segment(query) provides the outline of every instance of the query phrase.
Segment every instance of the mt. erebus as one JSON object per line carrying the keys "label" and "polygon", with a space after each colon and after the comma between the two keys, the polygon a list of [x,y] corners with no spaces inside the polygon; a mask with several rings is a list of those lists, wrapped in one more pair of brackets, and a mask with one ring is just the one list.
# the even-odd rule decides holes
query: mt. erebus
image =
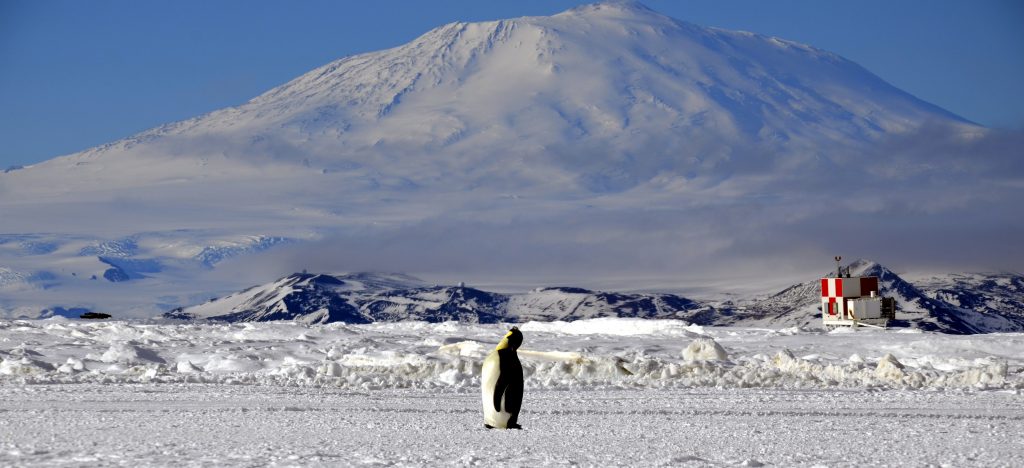
{"label": "mt. erebus", "polygon": [[[836,250],[901,263],[933,251],[934,244],[978,239],[959,253],[986,252],[1020,228],[1019,184],[991,182],[990,177],[1017,178],[1021,171],[977,158],[989,131],[893,87],[856,64],[832,53],[778,38],[698,26],[663,16],[635,2],[609,2],[578,7],[554,16],[444,25],[401,47],[339,59],[236,107],[156,128],[116,142],[0,175],[0,232],[20,236],[16,242],[51,243],[55,248],[26,260],[0,243],[0,266],[26,278],[41,270],[66,279],[71,270],[53,266],[98,245],[128,241],[137,247],[128,256],[165,265],[195,258],[199,251],[239,239],[332,240],[306,256],[293,250],[264,280],[300,269],[476,273],[499,270],[527,276],[585,273],[680,272],[738,259],[829,258]],[[947,231],[943,223],[970,215],[970,225]],[[156,283],[169,268],[153,267],[145,276]],[[250,277],[222,290],[253,283]]]}
{"label": "mt. erebus", "polygon": [[[783,163],[777,159],[828,159],[834,147],[874,141],[883,136],[911,131],[928,122],[953,123],[965,131],[978,130],[958,117],[896,89],[854,63],[826,51],[772,37],[700,27],[660,15],[637,3],[590,4],[550,17],[533,17],[481,23],[454,23],[437,28],[401,47],[344,58],[316,69],[245,104],[165,126],[126,139],[32,167],[8,182],[22,188],[19,180],[61,175],[85,179],[72,186],[77,190],[101,190],[116,182],[117,188],[192,178],[230,177],[241,165],[294,167],[298,178],[317,172],[359,177],[368,188],[464,190],[499,185],[512,189],[544,187],[592,192],[623,191],[662,175],[728,175],[733,158],[757,149],[762,164]],[[35,187],[50,194],[53,188]]]}

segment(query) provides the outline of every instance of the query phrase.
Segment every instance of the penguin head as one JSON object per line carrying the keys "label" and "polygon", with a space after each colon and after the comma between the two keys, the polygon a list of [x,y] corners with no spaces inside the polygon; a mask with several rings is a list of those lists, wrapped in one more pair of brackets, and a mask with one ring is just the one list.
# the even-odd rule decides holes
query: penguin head
{"label": "penguin head", "polygon": [[502,343],[499,343],[498,349],[509,347],[516,351],[520,347],[523,341],[523,336],[520,330],[516,327],[512,327],[502,340]]}

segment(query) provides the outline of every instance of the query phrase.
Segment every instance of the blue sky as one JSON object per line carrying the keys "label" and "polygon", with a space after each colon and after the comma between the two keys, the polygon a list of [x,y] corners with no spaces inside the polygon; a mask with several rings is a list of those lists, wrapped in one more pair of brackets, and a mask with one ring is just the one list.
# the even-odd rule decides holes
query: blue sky
{"label": "blue sky", "polygon": [[[272,1],[239,0],[179,1],[99,0],[93,1],[0,0],[0,169],[14,165],[26,165],[121,138],[149,128],[243,102],[306,71],[340,57],[399,45],[443,23],[553,14],[587,1],[557,0],[482,1],[478,0]],[[866,0],[845,2],[812,0],[694,0],[688,1],[646,0],[645,5],[670,16],[703,25],[752,31],[807,43],[851,58],[898,87],[978,123],[993,127],[1024,129],[1024,2],[1013,0]]]}

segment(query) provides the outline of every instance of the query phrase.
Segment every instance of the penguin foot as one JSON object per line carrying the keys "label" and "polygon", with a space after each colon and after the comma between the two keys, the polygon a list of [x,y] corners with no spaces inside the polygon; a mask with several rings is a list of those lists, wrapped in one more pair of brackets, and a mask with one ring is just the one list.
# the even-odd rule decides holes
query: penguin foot
{"label": "penguin foot", "polygon": [[490,425],[485,423],[484,426],[487,429],[493,429],[494,427]]}
{"label": "penguin foot", "polygon": [[523,428],[521,425],[517,424],[514,424],[510,425],[506,428],[511,429],[522,430]]}

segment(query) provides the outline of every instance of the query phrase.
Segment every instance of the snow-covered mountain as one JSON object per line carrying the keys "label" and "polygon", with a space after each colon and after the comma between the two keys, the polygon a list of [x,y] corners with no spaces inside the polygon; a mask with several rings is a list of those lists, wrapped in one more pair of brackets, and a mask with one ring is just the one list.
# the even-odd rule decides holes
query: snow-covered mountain
{"label": "snow-covered mountain", "polygon": [[494,293],[464,286],[430,286],[417,279],[403,275],[383,275],[364,273],[344,275],[297,273],[265,285],[258,286],[195,306],[180,308],[165,314],[165,318],[190,320],[199,319],[232,322],[249,322],[291,320],[307,323],[361,323],[415,320],[432,322],[455,321],[466,323],[524,322],[529,320],[548,321],[558,320],[567,321],[601,317],[672,318],[704,323],[716,316],[714,309],[696,301],[670,294],[636,294],[595,292],[577,288],[541,288],[525,294],[508,294]]}
{"label": "snow-covered mountain", "polygon": [[917,279],[913,281],[926,296],[962,309],[969,309],[988,316],[1001,316],[1019,325],[1007,329],[1006,331],[1017,330],[1024,321],[1024,277],[1020,273],[983,273],[950,274]]}
{"label": "snow-covered mountain", "polygon": [[[0,175],[0,287],[0,312],[70,306],[148,316],[255,283],[228,273],[209,279],[225,260],[260,256],[287,246],[308,246],[283,262],[266,262],[261,281],[305,268],[321,271],[369,270],[523,275],[560,269],[561,278],[653,272],[663,278],[718,265],[736,257],[809,258],[833,250],[832,236],[855,236],[864,244],[885,236],[879,226],[900,223],[909,239],[920,229],[941,243],[944,230],[934,229],[932,217],[954,218],[970,212],[974,228],[1006,230],[1008,200],[1018,199],[1020,183],[988,184],[991,164],[969,152],[969,162],[942,153],[946,148],[983,140],[988,131],[898,89],[853,62],[830,52],[779,38],[700,26],[662,15],[633,1],[588,4],[551,16],[443,25],[400,47],[342,58],[306,73],[243,104],[153,129],[118,141]],[[917,151],[920,135],[940,150]],[[838,188],[844,193],[827,204],[821,198]],[[820,235],[813,230],[826,224],[839,234]],[[569,303],[548,309],[553,316]],[[797,243],[799,252],[781,252]]]}
{"label": "snow-covered mountain", "polygon": [[[793,286],[766,298],[738,303],[714,304],[670,294],[597,292],[573,287],[538,288],[527,293],[509,294],[495,293],[464,286],[430,286],[415,278],[404,275],[383,275],[364,273],[344,275],[297,273],[273,282],[195,306],[180,308],[165,314],[165,318],[190,320],[199,319],[232,322],[291,320],[307,323],[361,323],[415,320],[432,322],[455,321],[470,323],[545,321],[571,321],[595,318],[616,317],[683,320],[700,325],[727,325],[816,328],[820,326],[820,281],[816,279]],[[970,278],[993,287],[984,291],[971,286],[955,288],[949,285],[928,294],[876,262],[858,260],[847,266],[852,276],[878,276],[883,296],[896,298],[898,319],[891,326],[959,334],[1024,331],[1024,314],[1008,304],[1019,304],[1024,298],[1019,286],[1023,278],[1013,275],[998,275],[995,279],[981,280],[982,275],[958,275],[954,278]],[[955,305],[932,296],[953,294],[972,300]],[[991,303],[1005,307],[993,308]]]}
{"label": "snow-covered mountain", "polygon": [[636,2],[607,2],[578,7],[554,16],[443,25],[397,48],[343,58],[307,73],[240,106],[159,127],[125,139],[4,175],[21,192],[54,194],[54,188],[31,182],[58,177],[65,183],[58,190],[79,192],[149,186],[155,183],[203,184],[204,180],[258,177],[265,167],[300,178],[314,178],[316,173],[344,174],[364,187],[431,189],[503,185],[506,190],[532,187],[590,192],[618,191],[645,183],[664,173],[683,176],[727,172],[731,158],[758,144],[761,158],[794,161],[808,157],[830,158],[830,146],[861,144],[885,135],[906,132],[933,121],[961,124],[964,130],[978,130],[956,116],[897,89],[856,64],[833,53],[778,38],[698,26],[661,15]]}
{"label": "snow-covered mountain", "polygon": [[715,309],[699,301],[670,294],[620,293],[591,291],[573,287],[537,288],[529,293],[510,295],[507,315],[521,321],[569,321],[605,317],[624,317],[666,319],[680,319],[703,324],[715,320],[717,313]]}
{"label": "snow-covered mountain", "polygon": [[165,314],[166,318],[185,319],[212,319],[230,322],[249,322],[287,320],[295,320],[307,323],[329,323],[334,322],[357,323],[369,323],[375,321],[371,315],[360,310],[359,299],[397,289],[402,289],[423,284],[418,279],[402,275],[383,275],[359,274],[339,276],[320,274],[296,273],[265,285],[255,287],[192,307],[180,308]]}

